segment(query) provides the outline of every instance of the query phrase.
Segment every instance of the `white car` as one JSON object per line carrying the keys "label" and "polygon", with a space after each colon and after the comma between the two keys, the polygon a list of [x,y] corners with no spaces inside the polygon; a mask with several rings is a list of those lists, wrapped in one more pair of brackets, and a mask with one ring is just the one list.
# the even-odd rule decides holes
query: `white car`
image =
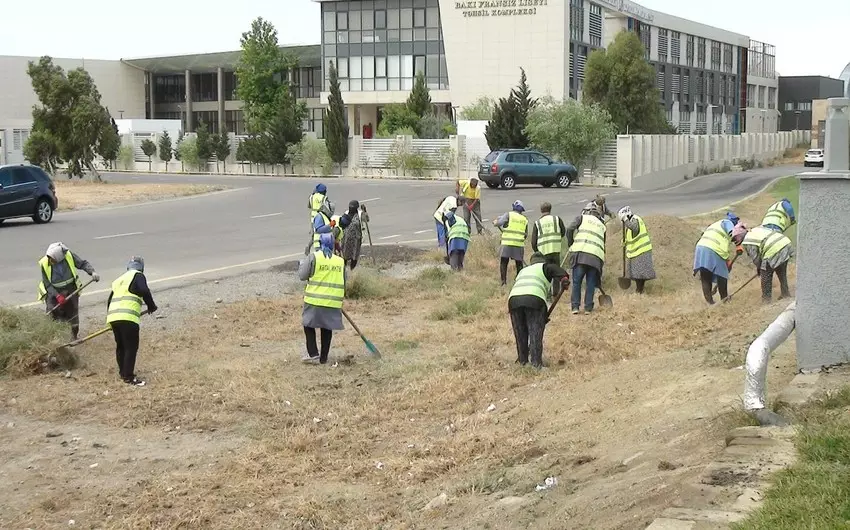
{"label": "white car", "polygon": [[804,166],[807,167],[814,166],[823,167],[824,163],[824,149],[810,149],[805,153],[804,160]]}

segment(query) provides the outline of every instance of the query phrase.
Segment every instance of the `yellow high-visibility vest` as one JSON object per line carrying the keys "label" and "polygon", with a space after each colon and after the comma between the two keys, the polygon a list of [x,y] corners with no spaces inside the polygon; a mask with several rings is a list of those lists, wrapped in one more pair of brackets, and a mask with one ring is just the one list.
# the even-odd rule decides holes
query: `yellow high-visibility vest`
{"label": "yellow high-visibility vest", "polygon": [[[67,251],[64,258],[68,266],[71,273],[71,278],[52,284],[55,289],[60,290],[74,284],[74,290],[81,288],[81,283],[78,277],[77,268],[71,251]],[[43,256],[38,262],[41,268],[44,272],[45,277],[52,282],[52,266],[47,256]],[[38,300],[43,300],[46,296],[47,290],[42,279],[37,287],[38,291]]]}
{"label": "yellow high-visibility vest", "polygon": [[598,257],[604,264],[605,258],[605,238],[606,228],[604,223],[596,217],[592,215],[582,215],[582,220],[578,230],[576,232],[573,244],[570,248],[570,253],[583,252]]}
{"label": "yellow high-visibility vest", "polygon": [[310,219],[311,225],[316,215],[318,215],[320,209],[325,199],[325,195],[317,192],[310,195],[309,201],[311,213],[311,217]]}
{"label": "yellow high-visibility vest", "polygon": [[308,281],[305,289],[304,302],[314,306],[332,308],[342,308],[345,292],[344,261],[342,257],[332,254],[328,259],[320,250],[314,253],[315,259],[315,269]]}
{"label": "yellow high-visibility vest", "polygon": [[790,224],[790,220],[782,205],[781,201],[772,205],[767,211],[762,223],[763,226],[769,224],[778,226],[783,233]]}
{"label": "yellow high-visibility vest", "polygon": [[463,218],[459,216],[455,216],[455,223],[449,228],[448,233],[448,240],[457,239],[455,238],[463,239],[469,241],[471,240],[469,228],[467,224]]}
{"label": "yellow high-visibility vest", "polygon": [[729,260],[729,246],[731,242],[731,236],[722,228],[723,220],[714,223],[705,230],[696,246],[701,246],[710,249],[719,255],[723,260]]}
{"label": "yellow high-visibility vest", "polygon": [[790,239],[783,234],[767,228],[763,226],[758,226],[748,231],[741,245],[748,246],[753,246],[759,248],[759,255],[762,260],[770,259],[782,250],[792,244]]}
{"label": "yellow high-visibility vest", "polygon": [[142,298],[130,292],[129,288],[136,275],[139,271],[131,269],[126,272],[112,283],[112,298],[109,304],[107,314],[107,323],[110,324],[114,322],[123,321],[140,324]]}
{"label": "yellow high-visibility vest", "polygon": [[501,246],[524,247],[525,243],[528,221],[528,219],[523,215],[514,211],[508,212],[508,222],[507,227],[502,228],[501,241]]}
{"label": "yellow high-visibility vest", "polygon": [[541,299],[545,302],[549,293],[550,284],[543,273],[544,264],[538,263],[522,268],[518,275],[509,295],[509,299],[515,296],[528,295],[532,295]]}
{"label": "yellow high-visibility vest", "polygon": [[556,254],[560,254],[562,249],[562,240],[564,236],[561,232],[560,227],[561,223],[559,218],[551,214],[546,214],[539,219],[536,223],[537,231],[537,243],[538,251],[544,255]]}
{"label": "yellow high-visibility vest", "polygon": [[[322,234],[315,231],[314,229],[313,239],[314,245],[314,250],[320,250],[321,246],[320,242],[320,238]],[[320,212],[316,215],[321,215],[324,225],[328,225],[330,222],[330,220],[324,213]]]}
{"label": "yellow high-visibility vest", "polygon": [[461,194],[464,198],[472,200],[480,199],[481,195],[481,189],[480,182],[474,189],[470,184],[470,180],[464,181],[459,181],[460,186]]}
{"label": "yellow high-visibility vest", "polygon": [[628,259],[632,259],[652,250],[651,242],[644,221],[638,216],[633,216],[633,218],[637,220],[639,225],[639,230],[636,236],[632,236],[632,231],[626,228],[626,256]]}

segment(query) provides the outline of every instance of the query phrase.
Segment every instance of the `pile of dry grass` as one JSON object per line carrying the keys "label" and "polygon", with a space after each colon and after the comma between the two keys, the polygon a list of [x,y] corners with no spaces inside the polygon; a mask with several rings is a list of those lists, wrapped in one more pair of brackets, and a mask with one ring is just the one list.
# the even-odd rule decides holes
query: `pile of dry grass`
{"label": "pile of dry grass", "polygon": [[69,350],[64,348],[57,351],[57,349],[68,336],[68,327],[53,320],[40,311],[0,307],[0,374],[20,375],[41,371],[47,367],[71,368],[76,364],[76,356]]}

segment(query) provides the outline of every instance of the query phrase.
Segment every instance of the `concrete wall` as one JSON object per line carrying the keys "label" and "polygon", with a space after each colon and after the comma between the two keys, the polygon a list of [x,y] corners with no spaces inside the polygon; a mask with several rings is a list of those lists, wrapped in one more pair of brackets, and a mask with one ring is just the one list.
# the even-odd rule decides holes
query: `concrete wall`
{"label": "concrete wall", "polygon": [[[145,72],[118,61],[54,58],[54,64],[63,68],[66,72],[82,66],[91,75],[102,97],[102,104],[108,108],[114,118],[119,119],[119,111],[123,111],[123,118],[145,118]],[[39,57],[0,56],[0,76],[2,88],[0,92],[0,122],[7,119],[28,120],[31,124],[32,107],[38,102],[27,73],[28,61],[38,61]]]}
{"label": "concrete wall", "polygon": [[754,159],[758,161],[767,160],[781,156],[784,150],[809,141],[809,131],[731,135],[620,135],[617,140],[617,182],[622,187],[647,190],[663,188],[694,176],[699,169],[710,170],[733,164],[739,161]]}

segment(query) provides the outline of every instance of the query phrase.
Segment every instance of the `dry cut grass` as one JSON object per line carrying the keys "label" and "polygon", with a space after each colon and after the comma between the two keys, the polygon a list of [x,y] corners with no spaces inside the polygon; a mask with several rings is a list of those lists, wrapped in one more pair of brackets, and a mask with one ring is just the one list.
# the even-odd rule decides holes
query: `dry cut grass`
{"label": "dry cut grass", "polygon": [[46,368],[48,364],[64,368],[72,368],[76,363],[76,358],[73,353],[65,349],[57,351],[58,347],[69,339],[69,331],[67,326],[54,321],[39,310],[6,308],[0,307],[0,374],[25,375]]}
{"label": "dry cut grass", "polygon": [[105,182],[101,183],[79,180],[68,180],[60,178],[54,180],[60,210],[65,211],[120,205],[201,194],[225,189],[225,186],[209,185],[160,183],[121,184]]}

